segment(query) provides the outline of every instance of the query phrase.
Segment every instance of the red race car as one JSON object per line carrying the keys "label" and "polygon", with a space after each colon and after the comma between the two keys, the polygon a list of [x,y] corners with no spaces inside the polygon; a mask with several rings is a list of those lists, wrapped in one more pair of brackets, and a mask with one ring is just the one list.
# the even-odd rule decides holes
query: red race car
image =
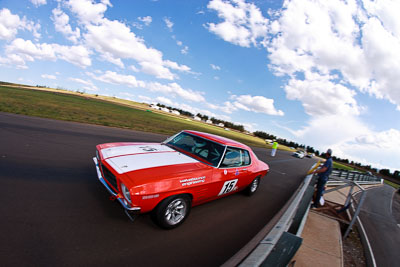
{"label": "red race car", "polygon": [[258,159],[254,153],[248,146],[226,138],[206,133],[185,130],[169,138],[162,143],[110,143],[97,145],[96,157],[92,159],[95,163],[99,180],[111,194],[113,198],[120,202],[129,218],[133,220],[138,213],[152,212],[152,216],[156,223],[163,228],[170,229],[182,224],[189,214],[191,207],[244,190],[247,195],[252,195],[258,188],[261,178],[269,172],[269,166]]}

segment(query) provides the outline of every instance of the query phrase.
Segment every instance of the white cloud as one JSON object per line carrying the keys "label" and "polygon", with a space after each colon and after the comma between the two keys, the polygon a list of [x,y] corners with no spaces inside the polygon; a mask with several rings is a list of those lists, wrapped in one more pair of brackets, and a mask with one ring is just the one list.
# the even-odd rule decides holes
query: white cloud
{"label": "white cloud", "polygon": [[312,144],[317,147],[321,148],[324,150],[337,144],[340,145],[351,141],[369,131],[368,125],[366,125],[359,120],[356,116],[340,115],[329,115],[314,117],[311,118],[307,125],[300,129],[292,132],[299,140],[302,143]]}
{"label": "white cloud", "polygon": [[32,4],[33,4],[37,7],[41,5],[46,5],[47,3],[47,1],[45,0],[30,0]]}
{"label": "white cloud", "polygon": [[182,88],[179,84],[175,83],[162,84],[158,82],[148,82],[137,80],[135,76],[118,74],[117,72],[107,71],[103,74],[98,76],[92,73],[87,73],[87,75],[97,80],[108,83],[120,85],[124,85],[133,88],[141,88],[146,89],[152,92],[157,92],[172,96],[178,96],[186,100],[197,102],[204,102],[205,100],[202,92],[194,91],[190,89],[186,89]]}
{"label": "white cloud", "polygon": [[93,83],[89,80],[85,80],[78,78],[71,78],[73,77],[69,78],[69,80],[79,83],[86,85],[93,85]]}
{"label": "white cloud", "polygon": [[40,76],[45,79],[49,79],[56,80],[57,78],[55,75],[43,74]]}
{"label": "white cloud", "polygon": [[[366,92],[377,98],[386,99],[397,106],[400,111],[400,93],[398,89],[400,85],[400,22],[396,10],[400,7],[400,3],[393,1],[364,1],[363,7],[356,1],[324,1],[297,0],[285,3],[278,20],[273,22],[272,38],[268,48],[271,67],[277,75],[290,75],[292,84],[294,79],[301,80],[296,77],[298,73],[313,73],[317,75],[307,77],[305,83],[315,83],[314,77],[331,75],[329,80],[330,84],[339,84],[343,92],[348,88],[356,88],[360,92]],[[318,101],[307,101],[308,109],[314,109],[311,105],[315,105],[315,109],[320,105]],[[349,93],[353,90],[347,89],[348,93],[342,94],[343,101],[349,104]],[[354,112],[354,108],[349,108],[350,114]],[[324,89],[320,87],[319,92],[323,93]],[[305,90],[301,90],[296,93],[302,94]],[[350,103],[355,107],[354,103]]]}
{"label": "white cloud", "polygon": [[171,31],[173,30],[173,27],[174,23],[168,18],[166,17],[163,19],[168,29]]}
{"label": "white cloud", "polygon": [[190,89],[183,89],[179,84],[175,83],[163,84],[156,82],[149,82],[151,83],[147,83],[146,88],[153,92],[160,92],[169,95],[176,95],[184,99],[195,102],[204,102],[205,100],[202,93],[197,91],[194,91]]}
{"label": "white cloud", "polygon": [[[399,169],[400,157],[398,151],[398,147],[400,147],[400,131],[395,129],[389,129],[388,131],[376,132],[369,131],[356,137],[353,142],[347,142],[340,148],[345,156],[349,156],[353,160],[357,162],[379,168],[390,169],[392,172]],[[375,160],[371,160],[372,157]]]}
{"label": "white cloud", "polygon": [[150,63],[152,62],[143,61],[138,64],[141,66],[141,71],[147,74],[152,75],[158,78],[163,79],[173,80],[177,78],[177,75],[173,74],[169,69],[162,65],[158,64],[159,65]]}
{"label": "white cloud", "polygon": [[[184,55],[188,54],[189,47],[187,46],[183,46],[183,42],[178,40],[177,39],[176,43],[178,46],[182,46],[184,47],[180,50],[181,54],[185,54]],[[175,39],[175,36],[173,36],[173,39]]]}
{"label": "white cloud", "polygon": [[141,71],[154,76],[158,78],[172,80],[176,79],[177,75],[171,72],[171,69],[180,71],[190,73],[190,67],[183,65],[179,65],[178,63],[167,60],[163,60],[163,53],[153,48],[149,48],[145,45],[144,40],[138,37],[124,24],[118,21],[111,21],[104,18],[99,25],[87,25],[88,32],[84,35],[87,45],[103,55],[103,58],[121,67],[123,65],[121,59],[132,59],[138,62],[141,67]]}
{"label": "white cloud", "polygon": [[343,114],[339,115],[328,115],[313,117],[309,120],[305,126],[298,130],[293,130],[282,126],[278,126],[290,132],[295,136],[297,142],[310,145],[322,152],[329,148],[333,149],[333,155],[344,159],[348,159],[366,165],[371,165],[378,168],[388,168],[392,170],[399,169],[400,156],[397,150],[400,145],[400,131],[395,129],[380,132],[372,131],[369,124],[362,123],[356,115],[351,116]]}
{"label": "white cloud", "polygon": [[6,51],[10,60],[14,59],[18,59],[20,65],[25,66],[25,61],[34,61],[35,59],[42,60],[47,60],[54,61],[58,59],[61,59],[78,66],[84,68],[91,65],[91,61],[89,56],[90,52],[85,47],[81,46],[64,46],[56,44],[52,44],[42,43],[35,44],[29,40],[24,40],[20,38],[17,38],[10,44],[6,46]]}
{"label": "white cloud", "polygon": [[98,3],[95,3],[91,0],[70,0],[66,3],[70,8],[72,12],[76,14],[81,23],[86,24],[97,24],[102,22],[104,15],[105,11],[107,10],[108,6],[112,6],[108,0],[102,0]]}
{"label": "white cloud", "polygon": [[91,52],[85,47],[81,45],[73,46],[65,46],[53,44],[54,48],[57,54],[57,57],[77,66],[84,68],[90,66],[91,66],[91,61],[90,56]]}
{"label": "white cloud", "polygon": [[222,104],[224,105],[217,105],[210,103],[207,102],[206,104],[207,106],[208,107],[215,110],[219,110],[225,113],[226,113],[230,114],[238,109],[235,105],[228,101],[227,101]]}
{"label": "white cloud", "polygon": [[135,95],[130,93],[124,92],[120,93],[119,92],[119,96],[123,99],[132,101],[136,101],[133,99],[135,99]]}
{"label": "white cloud", "polygon": [[370,131],[371,126],[364,124],[358,116],[364,110],[356,101],[356,93],[367,93],[379,99],[386,99],[400,108],[400,27],[397,11],[400,7],[400,3],[395,1],[363,1],[362,5],[356,1],[319,1],[295,0],[286,3],[277,20],[273,22],[271,41],[268,45],[270,65],[277,75],[286,75],[290,78],[284,88],[288,99],[300,100],[307,114],[312,116],[306,127],[292,133],[305,143],[314,144],[326,149],[328,145],[335,149],[338,157],[349,158],[364,164],[384,165],[376,159],[381,159],[394,170],[399,159],[393,156],[399,154],[392,148],[398,146],[398,129],[379,132]]}
{"label": "white cloud", "polygon": [[12,54],[8,54],[7,57],[0,57],[0,63],[1,65],[12,66],[18,69],[27,69],[28,67],[26,65],[24,58],[23,59],[20,55]]}
{"label": "white cloud", "polygon": [[142,81],[138,81],[135,76],[129,75],[122,75],[115,72],[110,71],[106,71],[105,74],[101,75],[102,76],[97,76],[93,74],[87,73],[88,75],[94,79],[104,82],[113,84],[122,85],[123,85],[134,88],[144,88],[146,84]]}
{"label": "white cloud", "polygon": [[181,54],[185,55],[188,54],[189,47],[188,46],[184,46],[181,50]]}
{"label": "white cloud", "polygon": [[9,41],[14,39],[20,29],[23,30],[27,30],[32,32],[35,38],[40,38],[40,34],[37,32],[40,28],[40,24],[36,24],[33,22],[27,20],[24,16],[22,19],[17,15],[12,14],[9,9],[4,8],[0,10],[0,39]]}
{"label": "white cloud", "polygon": [[219,110],[224,112],[230,114],[235,111],[239,110],[243,110],[251,112],[259,113],[263,113],[268,115],[279,116],[283,116],[284,112],[281,110],[277,110],[274,106],[274,100],[261,96],[241,95],[239,96],[233,95],[230,97],[232,101],[225,101],[222,105],[217,105],[210,103],[206,103],[207,107],[215,110]]}
{"label": "white cloud", "polygon": [[[14,38],[20,29],[31,30],[36,38],[41,36],[36,32],[41,26],[11,13],[8,9],[1,9],[0,14],[0,39],[11,40],[15,39],[12,44],[7,46],[8,54],[0,59],[0,64],[18,63],[14,66],[21,68],[26,68],[26,61],[32,61],[36,59],[51,60],[62,59],[79,66],[84,67],[92,65],[90,55],[96,53],[99,59],[113,63],[121,68],[125,68],[124,60],[134,60],[142,68],[136,70],[156,77],[160,79],[174,80],[179,78],[175,71],[194,74],[188,66],[164,59],[161,51],[147,46],[142,38],[136,36],[126,24],[116,20],[111,21],[105,18],[104,14],[111,5],[110,1],[104,0],[95,2],[91,0],[69,0],[51,11],[56,31],[61,32],[68,40],[81,45],[73,46],[66,46],[57,44],[35,43]],[[70,17],[60,7],[67,7],[79,22],[77,27],[73,29],[70,24]],[[153,19],[149,16],[137,18],[146,25],[150,24]],[[181,49],[181,53],[185,54],[189,51],[187,45]],[[174,26],[170,20],[166,18],[166,22],[170,27]]]}
{"label": "white cloud", "polygon": [[173,103],[169,98],[163,97],[157,97],[156,100],[158,102],[169,106],[173,105]]}
{"label": "white cloud", "polygon": [[150,25],[152,21],[152,17],[150,16],[147,16],[143,17],[138,17],[138,20],[142,22],[147,26],[148,26]]}
{"label": "white cloud", "polygon": [[139,70],[136,66],[132,65],[128,67],[130,68],[129,69],[135,72],[139,72]]}
{"label": "white cloud", "polygon": [[22,25],[23,27],[23,23],[20,19],[18,15],[14,15],[7,9],[3,8],[0,12],[0,39],[9,40],[13,39],[17,33],[19,27],[20,29]]}
{"label": "white cloud", "polygon": [[141,95],[139,95],[137,96],[139,100],[145,102],[149,103],[152,102],[152,99],[149,97]]}
{"label": "white cloud", "polygon": [[241,95],[239,96],[232,96],[233,101],[234,100],[233,104],[236,108],[248,111],[250,111],[258,113],[263,113],[268,115],[272,115],[283,116],[284,112],[281,110],[277,110],[274,106],[274,100],[261,96]]}
{"label": "white cloud", "polygon": [[217,24],[213,23],[208,23],[206,27],[211,32],[217,35],[226,41],[243,47],[258,46],[258,40],[262,41],[267,37],[268,23],[268,19],[264,18],[259,8],[253,3],[247,3],[243,0],[230,0],[226,1],[220,0],[211,0],[207,6],[207,8],[217,11],[219,18],[223,19],[223,22]]}
{"label": "white cloud", "polygon": [[392,149],[390,148],[396,149],[400,147],[400,131],[395,129],[389,129],[389,130],[381,132],[373,132],[359,136],[355,138],[356,143],[363,146],[369,146],[373,147],[377,149]]}
{"label": "white cloud", "polygon": [[305,80],[299,80],[294,78],[290,79],[284,88],[288,99],[291,100],[299,100],[301,101],[306,113],[312,116],[325,116],[330,114],[345,115],[359,115],[361,109],[358,105],[354,97],[357,93],[353,90],[351,90],[341,84],[332,82],[333,78],[328,75],[323,76],[315,73],[308,73],[307,71]]}
{"label": "white cloud", "polygon": [[53,19],[56,31],[60,32],[69,40],[75,43],[77,43],[80,37],[80,29],[76,28],[74,32],[69,24],[69,16],[63,12],[60,8],[57,8],[52,10],[52,15],[53,13],[52,19]]}
{"label": "white cloud", "polygon": [[191,70],[188,66],[184,65],[180,65],[175,62],[169,60],[165,60],[167,61],[164,61],[163,65],[169,68],[183,72],[190,72]]}
{"label": "white cloud", "polygon": [[17,38],[10,44],[6,46],[6,50],[8,54],[16,54],[29,61],[34,61],[34,59],[47,60],[55,61],[57,59],[55,50],[53,45],[45,43],[39,44],[35,44],[29,40],[24,40],[20,38]]}
{"label": "white cloud", "polygon": [[152,17],[150,16],[147,16],[143,17],[138,17],[137,20],[141,22],[136,22],[132,23],[133,26],[138,29],[143,29],[143,26],[148,26],[150,25],[152,21]]}
{"label": "white cloud", "polygon": [[99,89],[95,86],[91,80],[85,80],[78,78],[69,78],[69,80],[79,83],[85,86],[82,88],[89,91],[99,91]]}
{"label": "white cloud", "polygon": [[213,64],[210,64],[211,68],[214,70],[220,70],[222,69],[218,66]]}

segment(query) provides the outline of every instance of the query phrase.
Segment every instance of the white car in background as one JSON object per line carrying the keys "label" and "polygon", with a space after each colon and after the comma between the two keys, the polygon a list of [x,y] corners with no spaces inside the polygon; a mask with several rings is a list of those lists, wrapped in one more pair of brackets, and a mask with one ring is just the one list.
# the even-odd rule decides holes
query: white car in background
{"label": "white car in background", "polygon": [[305,155],[304,151],[299,150],[295,152],[294,151],[293,156],[294,156],[298,158],[303,159]]}

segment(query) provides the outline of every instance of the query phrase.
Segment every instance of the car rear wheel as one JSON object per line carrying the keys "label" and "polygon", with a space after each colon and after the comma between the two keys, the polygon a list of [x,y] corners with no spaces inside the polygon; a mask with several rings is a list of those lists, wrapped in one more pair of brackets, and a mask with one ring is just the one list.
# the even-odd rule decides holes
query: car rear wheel
{"label": "car rear wheel", "polygon": [[245,194],[249,196],[253,195],[257,190],[259,186],[260,182],[260,177],[256,177],[251,183],[245,190]]}
{"label": "car rear wheel", "polygon": [[156,223],[161,227],[165,229],[172,229],[182,224],[189,214],[191,207],[191,201],[189,197],[185,195],[179,195],[173,196],[167,198],[161,202],[153,212],[153,217]]}

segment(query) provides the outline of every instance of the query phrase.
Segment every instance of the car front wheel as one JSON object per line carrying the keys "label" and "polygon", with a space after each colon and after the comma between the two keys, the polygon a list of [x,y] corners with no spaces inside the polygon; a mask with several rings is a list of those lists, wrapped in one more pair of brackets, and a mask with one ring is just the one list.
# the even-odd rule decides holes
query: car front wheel
{"label": "car front wheel", "polygon": [[253,195],[255,193],[259,186],[260,182],[260,177],[256,177],[251,183],[245,190],[245,194],[249,196]]}
{"label": "car front wheel", "polygon": [[189,197],[185,195],[179,195],[173,196],[167,198],[160,203],[153,212],[153,217],[156,223],[161,227],[165,229],[172,229],[182,224],[189,214],[191,207],[191,201]]}

